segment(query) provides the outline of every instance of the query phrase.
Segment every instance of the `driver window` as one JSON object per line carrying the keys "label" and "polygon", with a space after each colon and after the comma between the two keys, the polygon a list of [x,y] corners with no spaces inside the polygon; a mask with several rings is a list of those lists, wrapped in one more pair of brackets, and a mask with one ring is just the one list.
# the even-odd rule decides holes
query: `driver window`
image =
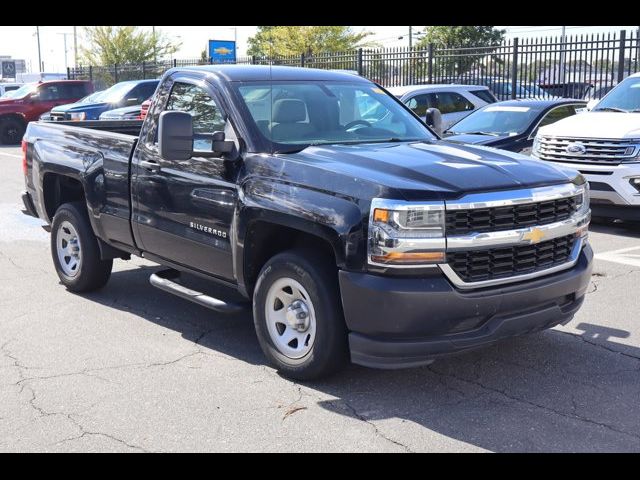
{"label": "driver window", "polygon": [[[166,110],[172,110],[186,112],[191,114],[193,118],[193,130],[194,134],[211,134],[216,131],[225,131],[226,120],[222,111],[211,96],[202,88],[191,84],[180,82],[175,82],[166,105]],[[211,140],[206,140],[194,139],[194,151],[210,151],[212,147]]]}

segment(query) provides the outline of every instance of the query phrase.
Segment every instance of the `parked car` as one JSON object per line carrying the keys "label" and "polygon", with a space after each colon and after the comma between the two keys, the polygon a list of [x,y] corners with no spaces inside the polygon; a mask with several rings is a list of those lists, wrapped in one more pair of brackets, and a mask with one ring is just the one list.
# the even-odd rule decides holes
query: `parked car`
{"label": "parked car", "polygon": [[20,83],[0,83],[0,98],[3,98],[5,94],[9,92],[14,91],[20,88],[24,84]]}
{"label": "parked car", "polygon": [[13,144],[20,143],[28,122],[35,121],[45,112],[51,110],[56,106],[76,101],[94,91],[92,82],[80,80],[53,80],[43,82],[26,84],[14,91],[12,98],[0,99],[0,143]]}
{"label": "parked car", "polygon": [[[487,86],[497,98],[502,101],[512,99],[513,86],[511,80],[506,78],[486,77],[480,77],[475,83]],[[517,82],[515,90],[515,99],[551,99],[556,98],[548,92],[544,90],[537,85],[530,83],[525,83]],[[581,96],[577,98],[583,98]]]}
{"label": "parked car", "polygon": [[153,80],[127,81],[118,83],[107,89],[97,98],[93,102],[79,103],[64,105],[52,109],[51,116],[54,121],[70,120],[74,121],[93,120],[97,120],[102,113],[127,106],[138,106],[152,95],[158,84],[158,79]]}
{"label": "parked car", "polygon": [[[316,378],[340,369],[348,360],[368,367],[397,368],[428,364],[438,357],[568,322],[580,308],[590,283],[593,253],[587,241],[589,217],[588,188],[579,173],[547,165],[507,151],[445,142],[433,134],[411,111],[372,82],[358,76],[324,70],[260,65],[212,65],[171,69],[165,73],[153,101],[160,115],[148,115],[143,122],[31,122],[23,143],[26,190],[22,197],[26,211],[50,225],[53,264],[62,284],[75,293],[97,290],[108,282],[114,259],[138,255],[167,267],[150,275],[151,285],[224,314],[252,305],[257,338],[268,360],[285,375],[298,379]],[[187,272],[237,290],[215,299],[179,273]],[[386,112],[367,121],[362,116],[377,101]]]}
{"label": "parked car", "polygon": [[[92,103],[98,100],[103,93],[105,91],[104,90],[96,91],[77,101],[74,105],[83,104],[87,104]],[[42,114],[39,118],[39,120],[44,121],[55,121],[51,114],[51,110]]]}
{"label": "parked car", "polygon": [[134,106],[124,107],[105,112],[100,115],[99,120],[125,120],[130,119],[139,120],[141,113],[141,105]]}
{"label": "parked car", "polygon": [[541,84],[540,87],[549,95],[557,97],[572,98],[580,98],[584,99],[585,97],[593,86],[593,84],[589,82],[566,82],[562,83],[558,82],[559,83],[553,83]]}
{"label": "parked car", "polygon": [[540,129],[533,144],[532,154],[544,163],[578,170],[585,176],[590,185],[594,216],[635,221],[640,221],[640,72],[628,77],[620,83],[601,100],[589,102],[590,110],[586,113],[567,118]]}
{"label": "parked car", "polygon": [[146,117],[150,108],[152,103],[152,99],[147,100],[141,104],[141,109],[139,119],[144,120]]}
{"label": "parked car", "polygon": [[445,131],[446,140],[451,142],[476,144],[494,147],[524,154],[530,154],[535,136],[539,128],[575,114],[579,111],[586,108],[587,102],[582,100],[559,99],[561,100],[515,100],[500,102],[483,107],[463,119]]}
{"label": "parked car", "polygon": [[427,110],[431,108],[437,109],[442,117],[442,130],[446,129],[472,112],[483,106],[497,101],[495,97],[486,86],[478,86],[447,84],[435,84],[433,85],[415,85],[389,88],[388,91],[393,94],[425,121]]}

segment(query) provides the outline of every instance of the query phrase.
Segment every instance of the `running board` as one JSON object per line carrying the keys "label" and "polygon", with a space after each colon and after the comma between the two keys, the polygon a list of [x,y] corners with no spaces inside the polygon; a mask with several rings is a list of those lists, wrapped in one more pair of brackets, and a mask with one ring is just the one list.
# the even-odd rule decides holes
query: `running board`
{"label": "running board", "polygon": [[235,313],[246,309],[242,304],[232,303],[228,303],[195,290],[190,289],[181,285],[175,281],[180,277],[180,272],[173,269],[167,269],[155,273],[150,276],[150,283],[155,287],[207,308],[224,313]]}

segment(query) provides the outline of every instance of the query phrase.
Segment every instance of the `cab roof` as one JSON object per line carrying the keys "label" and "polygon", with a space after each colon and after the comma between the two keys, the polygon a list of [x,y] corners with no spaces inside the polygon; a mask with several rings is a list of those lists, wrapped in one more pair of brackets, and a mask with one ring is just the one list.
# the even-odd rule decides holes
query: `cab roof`
{"label": "cab roof", "polygon": [[369,80],[359,76],[341,71],[328,70],[298,67],[259,65],[244,65],[231,64],[227,65],[210,65],[186,67],[180,67],[169,70],[168,73],[189,71],[202,72],[207,72],[228,81],[266,81],[273,80],[277,81],[298,80],[339,81],[343,81],[369,83]]}

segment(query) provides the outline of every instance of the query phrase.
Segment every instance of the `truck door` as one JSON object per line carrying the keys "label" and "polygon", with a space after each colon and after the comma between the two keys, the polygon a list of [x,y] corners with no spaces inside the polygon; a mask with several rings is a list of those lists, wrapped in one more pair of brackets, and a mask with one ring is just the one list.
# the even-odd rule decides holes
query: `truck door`
{"label": "truck door", "polygon": [[153,121],[146,124],[154,125],[141,133],[141,139],[132,160],[132,187],[133,229],[136,242],[144,251],[178,264],[183,265],[229,280],[234,280],[231,244],[232,221],[237,200],[236,180],[238,164],[215,158],[198,157],[197,150],[211,150],[211,145],[194,145],[194,154],[191,159],[184,161],[160,158],[158,154],[157,135],[157,121],[160,111],[164,109],[189,112],[193,117],[193,133],[212,133],[230,128],[227,115],[220,107],[211,86],[190,77],[179,77],[174,80],[168,79],[158,92],[153,110]]}

